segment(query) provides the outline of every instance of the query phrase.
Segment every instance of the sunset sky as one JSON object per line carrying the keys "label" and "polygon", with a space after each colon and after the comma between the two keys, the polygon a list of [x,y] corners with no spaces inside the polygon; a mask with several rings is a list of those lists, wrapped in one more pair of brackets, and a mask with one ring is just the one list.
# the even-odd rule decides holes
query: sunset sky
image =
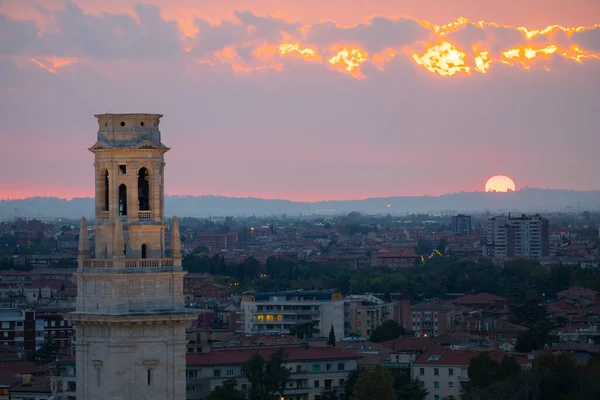
{"label": "sunset sky", "polygon": [[162,141],[172,149],[166,156],[166,193],[171,194],[211,194],[304,200],[343,199],[401,195],[434,195],[462,191],[482,191],[488,178],[498,174],[510,176],[518,188],[529,187],[584,190],[600,189],[599,123],[600,85],[600,2],[596,0],[366,0],[138,0],[0,0],[0,199],[39,196],[77,197],[93,195],[93,154],[86,150],[96,141],[97,123],[93,114],[138,112],[165,114],[161,122]]}

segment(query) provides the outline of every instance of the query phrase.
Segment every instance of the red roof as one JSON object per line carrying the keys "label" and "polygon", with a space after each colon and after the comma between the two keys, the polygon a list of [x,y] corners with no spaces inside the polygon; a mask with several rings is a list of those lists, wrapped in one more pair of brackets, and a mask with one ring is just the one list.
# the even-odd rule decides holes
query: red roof
{"label": "red roof", "polygon": [[[214,350],[208,353],[190,354],[186,354],[186,361],[188,366],[234,365],[246,363],[254,354],[259,354],[266,359],[278,349],[272,348],[266,348],[262,349],[246,349],[224,350]],[[357,353],[329,347],[312,347],[299,346],[295,347],[284,347],[287,361],[321,360],[359,359],[363,356]]]}
{"label": "red roof", "polygon": [[572,286],[567,289],[557,293],[557,297],[577,297],[581,296],[586,297],[592,297],[598,295],[598,292],[594,291],[595,290],[585,288],[580,286]]}
{"label": "red roof", "polygon": [[380,344],[390,349],[394,352],[424,351],[428,348],[435,347],[435,343],[434,343],[429,340],[424,338],[408,337],[402,337],[388,341],[383,342]]}
{"label": "red roof", "polygon": [[[414,365],[447,365],[468,366],[472,358],[476,357],[482,353],[477,351],[469,350],[451,350],[447,348],[438,348],[429,350],[424,353],[415,361]],[[501,362],[504,356],[511,356],[510,354],[499,351],[486,352],[489,356],[489,357],[499,363]],[[526,357],[518,356],[514,356],[518,364],[527,364],[529,361]]]}
{"label": "red roof", "polygon": [[420,257],[416,254],[408,252],[395,252],[391,253],[378,253],[372,256],[375,258],[416,258]]}
{"label": "red roof", "polygon": [[507,302],[506,298],[501,297],[488,293],[479,293],[475,294],[469,294],[458,298],[452,301],[453,303],[463,305],[493,305],[498,302]]}

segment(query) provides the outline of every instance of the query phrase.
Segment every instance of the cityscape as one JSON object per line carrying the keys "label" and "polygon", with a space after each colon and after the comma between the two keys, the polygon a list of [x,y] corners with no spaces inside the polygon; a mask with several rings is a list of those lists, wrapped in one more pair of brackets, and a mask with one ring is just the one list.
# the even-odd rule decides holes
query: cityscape
{"label": "cityscape", "polygon": [[0,166],[4,172],[0,182],[0,400],[600,400],[600,192],[597,119],[590,104],[598,104],[598,8],[585,0],[574,0],[570,7],[535,0],[477,5],[462,0],[434,1],[426,7],[407,0],[348,1],[343,7],[332,0],[226,2],[50,0],[46,2],[0,0],[0,84],[6,94],[0,102]]}

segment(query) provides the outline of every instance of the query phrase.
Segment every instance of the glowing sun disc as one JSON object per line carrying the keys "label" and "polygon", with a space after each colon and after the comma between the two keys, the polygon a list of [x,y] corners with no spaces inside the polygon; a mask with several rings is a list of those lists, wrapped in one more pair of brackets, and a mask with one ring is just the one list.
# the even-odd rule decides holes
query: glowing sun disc
{"label": "glowing sun disc", "polygon": [[492,177],[486,182],[485,187],[485,192],[502,192],[515,191],[516,187],[513,180],[507,176],[501,175],[497,175]]}

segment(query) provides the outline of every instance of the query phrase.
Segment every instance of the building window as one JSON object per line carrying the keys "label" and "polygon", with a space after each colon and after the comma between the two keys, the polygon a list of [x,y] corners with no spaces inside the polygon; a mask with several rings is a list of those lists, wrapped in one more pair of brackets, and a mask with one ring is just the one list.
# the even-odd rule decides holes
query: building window
{"label": "building window", "polygon": [[312,365],[312,371],[315,372],[320,372],[320,365],[318,364],[314,364],[316,365]]}
{"label": "building window", "polygon": [[121,184],[118,189],[118,199],[119,211],[119,215],[124,216],[128,215],[127,214],[127,188],[125,184]]}
{"label": "building window", "polygon": [[149,174],[148,170],[143,166],[138,172],[138,210],[145,211],[150,210],[150,193],[149,178]]}
{"label": "building window", "polygon": [[419,386],[422,390],[425,386],[425,383],[423,381],[419,381]]}
{"label": "building window", "polygon": [[434,400],[440,400],[440,399],[439,395],[434,395]]}
{"label": "building window", "polygon": [[331,371],[332,369],[332,364],[326,364],[326,371]]}
{"label": "building window", "polygon": [[453,372],[453,368],[449,368],[448,373],[449,376],[453,376],[454,375]]}
{"label": "building window", "polygon": [[344,363],[338,363],[337,369],[338,371],[342,371],[346,368],[345,367]]}
{"label": "building window", "polygon": [[219,369],[215,369],[213,372],[213,377],[220,377],[221,375],[221,370]]}
{"label": "building window", "polygon": [[147,372],[147,385],[150,386],[152,385],[152,369],[148,369]]}
{"label": "building window", "polygon": [[142,259],[146,259],[147,257],[147,246],[146,244],[142,244],[141,249],[141,257]]}
{"label": "building window", "polygon": [[419,373],[421,376],[425,375],[425,368],[420,368]]}
{"label": "building window", "polygon": [[127,171],[126,165],[119,165],[119,174],[122,175],[126,175],[126,171]]}
{"label": "building window", "polygon": [[341,378],[343,379],[339,379],[339,386],[345,386],[345,379]]}
{"label": "building window", "polygon": [[449,389],[453,390],[454,388],[454,382],[449,382]]}
{"label": "building window", "polygon": [[320,384],[319,380],[315,380],[314,383],[314,388],[319,388],[319,384]]}
{"label": "building window", "polygon": [[227,369],[227,376],[234,376],[234,370],[232,369]]}
{"label": "building window", "polygon": [[296,368],[296,372],[298,373],[302,372],[302,367],[301,365],[297,365]]}
{"label": "building window", "polygon": [[435,376],[439,376],[439,370],[438,368],[434,368],[434,374]]}
{"label": "building window", "polygon": [[438,381],[434,381],[434,389],[438,390],[440,387],[439,383]]}

